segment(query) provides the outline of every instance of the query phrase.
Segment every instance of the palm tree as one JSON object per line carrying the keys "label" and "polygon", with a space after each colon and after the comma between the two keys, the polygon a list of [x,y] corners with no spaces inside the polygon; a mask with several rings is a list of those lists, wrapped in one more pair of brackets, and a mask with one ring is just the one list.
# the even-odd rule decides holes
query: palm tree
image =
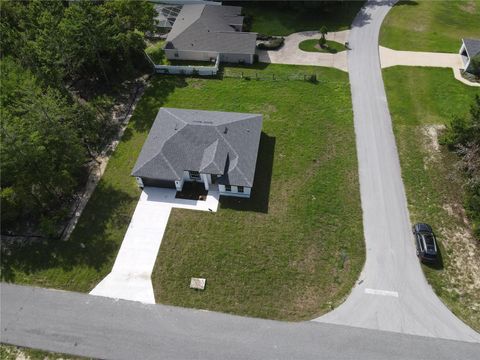
{"label": "palm tree", "polygon": [[320,28],[321,38],[319,40],[319,44],[321,48],[324,48],[326,44],[326,39],[325,37],[328,32],[328,28],[324,25]]}

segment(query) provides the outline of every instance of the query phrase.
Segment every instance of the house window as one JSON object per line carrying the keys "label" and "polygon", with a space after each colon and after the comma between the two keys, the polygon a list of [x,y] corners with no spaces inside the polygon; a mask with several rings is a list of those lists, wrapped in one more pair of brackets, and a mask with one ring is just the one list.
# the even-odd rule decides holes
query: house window
{"label": "house window", "polygon": [[231,185],[225,185],[225,191],[230,192],[231,190]]}
{"label": "house window", "polygon": [[195,180],[200,180],[200,173],[197,171],[189,171],[189,173],[190,179]]}
{"label": "house window", "polygon": [[237,186],[238,192],[240,193],[244,193],[244,187],[242,186]]}

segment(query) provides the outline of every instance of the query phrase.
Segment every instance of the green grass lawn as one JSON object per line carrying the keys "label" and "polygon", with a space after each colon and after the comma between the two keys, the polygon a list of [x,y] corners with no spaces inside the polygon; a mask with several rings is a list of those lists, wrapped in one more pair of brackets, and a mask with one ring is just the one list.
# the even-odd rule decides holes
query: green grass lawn
{"label": "green grass lawn", "polygon": [[329,31],[338,31],[348,29],[357,13],[363,4],[363,1],[347,1],[337,2],[333,1],[328,4],[324,10],[316,9],[312,9],[305,5],[299,5],[293,9],[288,7],[288,5],[279,6],[277,2],[269,2],[243,2],[242,4],[245,14],[251,17],[253,20],[251,31],[267,35],[272,35],[285,36],[296,32],[318,30],[324,25],[328,27]]}
{"label": "green grass lawn", "polygon": [[[2,277],[5,281],[85,292],[89,291],[109,273],[134,210],[140,193],[130,173],[160,106],[228,111],[263,113],[264,125],[252,200],[223,199],[217,214],[175,209],[172,213],[153,277],[157,302],[280,319],[305,319],[322,313],[339,303],[355,282],[364,262],[364,248],[351,103],[347,74],[334,69],[261,64],[254,68],[233,67],[225,69],[231,76],[256,72],[269,79],[273,73],[277,79],[293,74],[316,73],[320,82],[278,80],[204,79],[164,76],[155,76],[136,108],[124,135],[69,241],[27,246],[23,251],[2,259]],[[206,276],[207,291],[200,293],[189,290],[188,284],[191,276]]]}
{"label": "green grass lawn", "polygon": [[154,42],[152,42],[145,50],[145,51],[154,63],[158,65],[168,65],[169,63],[168,59],[166,59],[165,54],[163,47],[164,47],[165,41],[161,40],[158,41]]}
{"label": "green grass lawn", "polygon": [[427,131],[433,125],[447,125],[455,114],[461,116],[468,112],[475,94],[480,94],[480,89],[467,86],[454,79],[451,69],[393,67],[383,71],[387,94],[400,156],[403,178],[407,194],[411,222],[426,222],[432,225],[439,241],[444,267],[423,266],[427,279],[437,293],[456,315],[478,331],[480,327],[480,288],[474,286],[473,277],[479,275],[471,265],[479,262],[480,247],[478,241],[472,240],[473,246],[477,248],[477,256],[465,257],[472,249],[467,249],[465,232],[469,232],[469,226],[464,223],[465,216],[462,210],[463,196],[462,185],[464,180],[455,166],[456,156],[441,146],[435,150],[431,137],[427,136]]}
{"label": "green grass lawn", "polygon": [[20,360],[18,359],[32,360],[87,360],[87,358],[57,353],[50,352],[46,351],[33,349],[29,348],[19,347],[12,345],[0,344],[0,359],[5,360]]}
{"label": "green grass lawn", "polygon": [[400,1],[387,15],[380,31],[380,45],[399,50],[449,52],[458,52],[461,46],[461,38],[480,38],[480,0],[456,1],[437,1],[426,0],[422,1]]}
{"label": "green grass lawn", "polygon": [[346,50],[345,46],[344,45],[334,41],[327,40],[326,43],[328,47],[324,48],[320,48],[318,45],[319,43],[318,39],[311,39],[303,41],[299,44],[299,47],[302,51],[313,52],[329,53],[333,54]]}
{"label": "green grass lawn", "polygon": [[[358,276],[364,261],[364,248],[351,106],[347,74],[332,69],[283,66],[269,66],[262,72],[274,72],[279,76],[294,72],[317,72],[320,84],[298,81],[247,80],[231,79],[220,81],[196,80],[194,84],[174,93],[168,101],[168,106],[187,106],[200,109],[262,113],[264,117],[263,135],[260,146],[258,164],[251,200],[223,199],[217,213],[211,213],[174,209],[171,215],[152,277],[157,302],[267,318],[295,320],[311,318],[330,309],[330,303],[335,307],[349,291]],[[191,276],[207,278],[207,288],[203,293],[188,288]],[[229,72],[246,70],[241,68],[229,68]],[[162,82],[153,85],[161,88]]]}

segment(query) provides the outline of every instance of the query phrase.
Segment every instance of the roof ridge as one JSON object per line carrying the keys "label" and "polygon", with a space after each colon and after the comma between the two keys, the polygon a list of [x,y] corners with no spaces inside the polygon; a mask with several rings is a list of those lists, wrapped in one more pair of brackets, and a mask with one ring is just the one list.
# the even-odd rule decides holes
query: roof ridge
{"label": "roof ridge", "polygon": [[[154,121],[154,125],[157,118],[158,118],[158,114],[159,113],[163,110],[167,112],[169,114],[181,121],[184,125],[171,134],[165,141],[164,143],[169,140],[178,133],[178,132],[189,124],[177,116],[176,116],[165,108],[162,107],[159,112],[157,113],[157,117]],[[162,152],[163,151],[163,147],[158,150],[159,151],[154,154],[149,158],[142,163],[137,169],[136,171],[138,171],[139,170],[145,166],[160,154],[161,154],[163,158],[167,163],[172,170],[173,168]],[[177,172],[174,169],[174,173],[178,176]]]}
{"label": "roof ridge", "polygon": [[181,118],[169,111],[170,110],[167,110],[171,108],[160,108],[170,114],[172,116],[184,123],[185,125],[189,124]]}
{"label": "roof ridge", "polygon": [[[216,127],[215,125],[215,129],[217,132],[222,138],[235,155],[237,159],[239,158],[239,155],[229,142],[223,135],[219,130],[217,125]],[[248,180],[248,179],[241,169],[237,166],[233,167],[236,168],[243,177],[246,183],[250,183]],[[238,163],[238,161],[237,160],[237,165]],[[224,125],[219,125],[222,126]],[[226,169],[229,170],[231,169]]]}
{"label": "roof ridge", "polygon": [[163,153],[163,147],[162,147],[159,152],[154,155],[142,165],[139,169],[143,168],[145,166],[152,161],[159,155],[160,155],[170,169],[177,177],[178,178],[180,178],[179,174],[177,172],[170,162],[165,156]]}

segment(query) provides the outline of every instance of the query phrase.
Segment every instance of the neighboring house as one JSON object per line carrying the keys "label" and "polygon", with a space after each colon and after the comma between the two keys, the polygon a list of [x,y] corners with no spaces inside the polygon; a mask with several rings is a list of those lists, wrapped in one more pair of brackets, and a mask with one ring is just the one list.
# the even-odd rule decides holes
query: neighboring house
{"label": "neighboring house", "polygon": [[242,113],[190,110],[171,108],[160,108],[149,134],[133,169],[132,173],[140,187],[148,186],[174,188],[181,192],[185,181],[199,182],[204,184],[205,190],[218,185],[219,195],[249,197],[253,184],[262,126],[262,115]]}
{"label": "neighboring house", "polygon": [[233,6],[226,6],[196,4],[192,5],[184,5],[177,17],[167,38],[164,50],[166,57],[171,60],[213,61],[220,55],[220,62],[253,64],[254,60],[257,34],[249,32],[242,32],[244,18],[241,14],[241,7]]}
{"label": "neighboring house", "polygon": [[480,69],[479,70],[480,64],[480,40],[476,39],[462,39],[462,45],[459,53],[462,57],[464,68],[466,72],[475,73],[479,73]]}
{"label": "neighboring house", "polygon": [[157,15],[154,19],[156,20],[156,28],[163,29],[169,31],[172,27],[177,17],[181,10],[182,5],[172,5],[158,4],[154,6]]}

